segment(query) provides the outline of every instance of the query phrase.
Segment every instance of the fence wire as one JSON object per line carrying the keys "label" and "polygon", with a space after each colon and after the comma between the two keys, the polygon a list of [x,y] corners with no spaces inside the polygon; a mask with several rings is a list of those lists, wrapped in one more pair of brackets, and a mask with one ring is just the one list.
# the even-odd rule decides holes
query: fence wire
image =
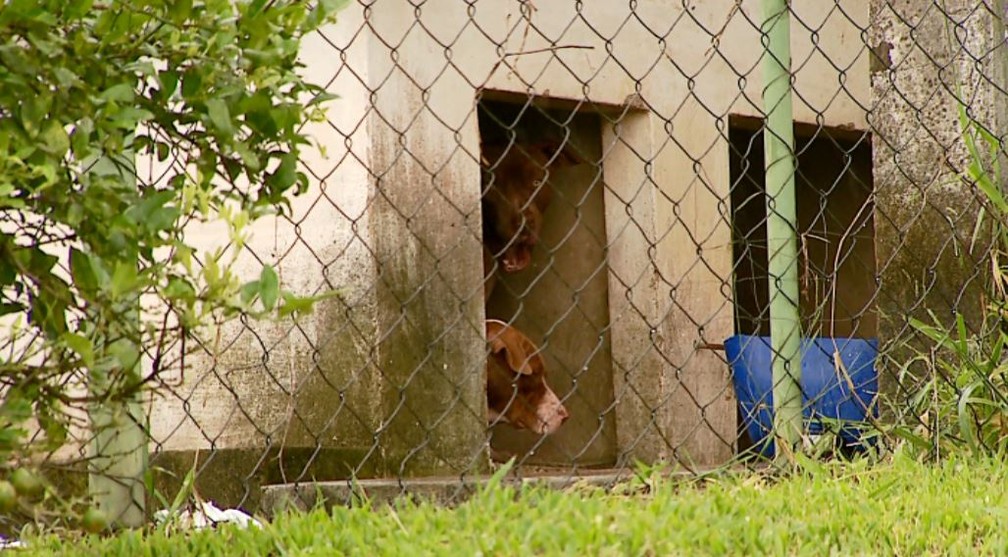
{"label": "fence wire", "polygon": [[[571,3],[430,0],[353,3],[302,47],[306,75],[340,97],[329,104],[327,120],[306,127],[325,149],[300,161],[312,184],[288,215],[255,224],[244,265],[275,264],[287,288],[310,295],[338,289],[309,315],[276,323],[245,320],[223,327],[215,345],[186,345],[184,360],[152,380],[144,417],[156,490],[172,495],[192,470],[198,494],[219,504],[265,512],[292,494],[310,502],[318,486],[333,499],[353,499],[352,477],[369,493],[417,492],[456,501],[479,479],[514,457],[512,476],[607,482],[632,475],[636,463],[666,463],[689,474],[770,454],[770,311],[777,283],[768,270],[767,201],[761,4],[754,1]],[[806,415],[805,445],[823,454],[880,451],[901,441],[974,438],[994,445],[1004,437],[999,328],[987,311],[999,298],[1002,212],[969,168],[994,169],[1008,112],[1004,83],[1008,71],[1002,2],[840,0],[790,5],[795,147],[799,297]],[[967,388],[988,395],[990,404],[967,408],[970,431],[945,420]],[[56,466],[82,457],[88,438],[83,424],[75,443],[47,458]],[[988,131],[996,140],[970,152],[970,129]],[[160,180],[152,169],[138,177],[146,185]]]}

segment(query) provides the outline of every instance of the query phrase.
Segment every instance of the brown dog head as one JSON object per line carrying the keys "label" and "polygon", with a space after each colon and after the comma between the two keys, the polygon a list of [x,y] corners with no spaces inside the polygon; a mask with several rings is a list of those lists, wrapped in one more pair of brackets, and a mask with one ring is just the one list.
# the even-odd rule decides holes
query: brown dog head
{"label": "brown dog head", "polygon": [[483,179],[484,193],[483,200],[484,244],[499,261],[505,272],[515,272],[526,268],[530,264],[532,248],[538,243],[544,213],[551,200],[552,192],[546,182],[547,168],[554,170],[584,162],[567,147],[561,147],[552,142],[527,145],[514,143],[507,145],[484,145],[483,150],[484,168]]}
{"label": "brown dog head", "polygon": [[544,363],[535,344],[518,330],[501,321],[492,319],[486,321],[487,340],[491,350],[487,365],[487,398],[489,423],[508,423],[519,429],[528,429],[540,434],[554,433],[570,416],[558,397],[546,383]]}

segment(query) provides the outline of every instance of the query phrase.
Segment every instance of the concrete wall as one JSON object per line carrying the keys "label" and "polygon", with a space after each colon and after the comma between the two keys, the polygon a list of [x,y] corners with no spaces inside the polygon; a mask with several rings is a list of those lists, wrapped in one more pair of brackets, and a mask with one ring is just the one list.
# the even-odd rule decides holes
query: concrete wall
{"label": "concrete wall", "polygon": [[[355,448],[359,460],[376,463],[373,473],[452,473],[479,469],[485,459],[480,241],[478,141],[475,101],[479,89],[541,95],[574,101],[583,110],[607,109],[600,138],[608,275],[608,315],[615,402],[615,436],[619,461],[674,459],[686,464],[719,464],[733,455],[736,420],[727,367],[719,353],[699,348],[733,335],[732,318],[727,119],[730,114],[759,115],[761,86],[759,2],[727,0],[638,2],[633,10],[618,2],[526,3],[482,0],[471,7],[453,0],[431,0],[418,7],[400,0],[347,7],[338,24],[304,47],[308,74],[342,97],[331,104],[330,121],[310,128],[329,153],[327,158],[310,156],[303,163],[313,178],[313,189],[297,202],[293,219],[259,223],[251,248],[265,260],[279,263],[287,286],[310,291],[328,285],[347,288],[347,299],[328,303],[296,326],[258,324],[226,330],[217,359],[192,360],[177,389],[153,404],[154,436],[159,450],[210,448]],[[868,25],[868,1],[849,0],[839,13],[832,2],[794,3],[801,24],[792,25],[797,120],[863,130],[869,97],[868,57],[860,31]]]}
{"label": "concrete wall", "polygon": [[978,192],[957,177],[968,157],[957,119],[958,97],[969,106],[970,115],[998,135],[1005,129],[1004,98],[995,88],[1004,86],[1004,30],[999,19],[1005,14],[1002,1],[982,3],[954,0],[936,5],[910,1],[874,1],[871,8],[872,32],[870,37],[876,56],[871,69],[873,105],[868,117],[874,132],[874,165],[877,211],[877,245],[880,285],[877,301],[881,319],[880,336],[888,342],[881,377],[893,391],[896,375],[911,356],[929,352],[930,343],[908,326],[910,316],[931,322],[929,312],[948,325],[956,312],[963,314],[969,327],[974,330],[982,313],[984,286],[989,279],[989,268],[985,261],[991,242],[984,229],[976,240],[972,237],[980,207]]}

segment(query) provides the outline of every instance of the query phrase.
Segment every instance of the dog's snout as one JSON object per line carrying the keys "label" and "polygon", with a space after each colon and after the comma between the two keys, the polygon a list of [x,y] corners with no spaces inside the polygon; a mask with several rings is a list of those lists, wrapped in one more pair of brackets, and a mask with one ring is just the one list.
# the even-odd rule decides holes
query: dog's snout
{"label": "dog's snout", "polygon": [[512,246],[503,256],[501,262],[504,271],[508,273],[514,273],[525,269],[531,263],[531,252],[523,246]]}

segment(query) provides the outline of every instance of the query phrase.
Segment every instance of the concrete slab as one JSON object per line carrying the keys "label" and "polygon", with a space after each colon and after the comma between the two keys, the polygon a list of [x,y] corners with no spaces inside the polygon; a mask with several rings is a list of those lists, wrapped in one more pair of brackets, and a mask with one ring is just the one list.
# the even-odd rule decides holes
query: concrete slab
{"label": "concrete slab", "polygon": [[[366,500],[373,504],[388,504],[400,498],[416,498],[444,505],[459,504],[470,497],[490,480],[492,476],[435,477],[400,479],[373,479],[277,484],[263,486],[260,509],[268,518],[289,510],[305,511],[321,505],[328,509],[336,505],[354,505]],[[553,489],[566,489],[576,485],[592,486],[609,489],[620,482],[624,482],[634,477],[632,469],[617,470],[583,471],[574,474],[557,474],[507,475],[501,483],[514,486],[543,485]]]}
{"label": "concrete slab", "polygon": [[[285,511],[307,511],[320,505],[327,509],[340,505],[349,506],[367,501],[373,505],[386,505],[403,498],[418,499],[448,506],[456,505],[465,501],[491,480],[492,476],[482,476],[434,477],[399,479],[370,479],[263,485],[259,508],[261,513],[270,518]],[[630,468],[615,469],[579,470],[575,473],[561,473],[556,470],[541,469],[528,473],[517,473],[513,470],[501,480],[502,484],[516,487],[543,486],[552,489],[563,490],[578,486],[593,487],[609,490],[634,478],[636,473]],[[667,473],[666,477],[686,481],[695,480],[708,474],[733,470],[746,470],[746,466],[739,465],[731,467],[711,467],[701,470],[678,469]],[[770,470],[766,465],[748,465],[749,470]]]}

